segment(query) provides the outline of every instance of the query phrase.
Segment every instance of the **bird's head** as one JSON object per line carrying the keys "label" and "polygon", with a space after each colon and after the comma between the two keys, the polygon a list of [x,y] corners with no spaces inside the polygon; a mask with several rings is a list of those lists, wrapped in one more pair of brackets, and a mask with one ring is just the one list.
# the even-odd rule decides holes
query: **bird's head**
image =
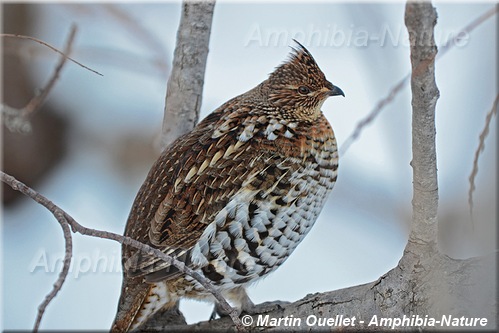
{"label": "bird's head", "polygon": [[289,59],[278,67],[270,75],[267,81],[265,82],[268,88],[268,101],[273,105],[287,112],[294,112],[293,116],[314,119],[320,115],[320,109],[327,98],[331,96],[344,95],[343,91],[328,81],[310,53],[305,47],[295,40],[297,47],[294,47]]}

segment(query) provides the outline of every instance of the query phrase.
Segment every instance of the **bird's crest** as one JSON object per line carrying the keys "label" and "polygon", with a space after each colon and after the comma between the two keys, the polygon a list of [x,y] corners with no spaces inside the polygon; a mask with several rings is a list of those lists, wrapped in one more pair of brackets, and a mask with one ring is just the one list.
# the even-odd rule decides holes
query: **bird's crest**
{"label": "bird's crest", "polygon": [[318,66],[315,60],[309,51],[300,43],[294,39],[292,40],[298,45],[294,46],[291,46],[292,51],[289,56],[288,60],[276,68],[273,73],[270,73],[269,80],[277,84],[282,83],[289,83],[294,81],[299,82],[299,81],[313,85],[320,85],[326,80],[325,76]]}
{"label": "bird's crest", "polygon": [[317,67],[315,60],[309,51],[300,43],[295,39],[292,40],[298,45],[296,47],[290,46],[291,50],[292,48],[292,52],[290,55],[289,61],[304,64],[308,66],[315,66]]}

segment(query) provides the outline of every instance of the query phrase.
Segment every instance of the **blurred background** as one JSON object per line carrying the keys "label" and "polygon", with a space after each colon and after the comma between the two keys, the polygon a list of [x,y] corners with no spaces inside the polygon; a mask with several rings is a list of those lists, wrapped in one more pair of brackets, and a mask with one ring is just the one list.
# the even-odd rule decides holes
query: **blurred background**
{"label": "blurred background", "polygon": [[[118,3],[98,4],[3,4],[3,32],[33,36],[63,50],[72,23],[78,26],[71,57],[102,73],[101,77],[68,61],[42,109],[32,118],[31,134],[10,133],[3,125],[3,170],[38,190],[87,227],[122,233],[133,199],[158,153],[156,141],[161,129],[165,93],[181,8],[179,1],[149,4]],[[330,81],[342,88],[347,98],[330,98],[322,109],[333,126],[340,146],[390,89],[410,71],[409,49],[404,21],[404,3],[383,4],[299,3],[237,3],[219,1],[215,7],[204,89],[202,118],[227,100],[254,87],[287,58],[293,37],[306,45]],[[310,293],[329,291],[374,281],[396,265],[405,246],[411,219],[412,176],[411,161],[411,96],[408,84],[349,148],[341,152],[338,182],[313,230],[281,268],[248,290],[254,302],[281,300],[295,301]],[[495,252],[497,131],[495,117],[480,158],[474,198],[474,230],[468,211],[469,178],[480,135],[497,93],[497,17],[486,20],[436,63],[436,77],[441,96],[437,104],[437,143],[439,186],[439,244],[443,252],[457,259]],[[49,212],[34,202],[16,195],[4,187],[2,222],[2,307],[0,329],[32,329],[38,306],[55,282],[63,263],[64,245],[61,228]],[[111,241],[74,235],[74,253],[72,270],[61,291],[47,309],[41,329],[109,329],[114,317],[121,286],[120,244]],[[3,104],[20,108],[47,82],[60,56],[33,41],[2,38]],[[475,4],[435,2],[439,17],[436,29],[436,43],[441,46],[475,18],[494,7],[494,3]],[[213,305],[182,300],[181,308],[189,323],[208,319]]]}

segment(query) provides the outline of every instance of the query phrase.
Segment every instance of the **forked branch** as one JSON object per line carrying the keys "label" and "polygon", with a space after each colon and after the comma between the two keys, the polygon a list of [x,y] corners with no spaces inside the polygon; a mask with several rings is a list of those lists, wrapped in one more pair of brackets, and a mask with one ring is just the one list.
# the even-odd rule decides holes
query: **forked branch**
{"label": "forked branch", "polygon": [[38,110],[43,105],[58,79],[63,67],[67,60],[69,60],[92,72],[102,76],[103,75],[69,57],[77,30],[76,26],[72,25],[63,51],[60,51],[47,43],[33,37],[13,34],[0,34],[0,37],[7,38],[14,38],[31,40],[47,47],[61,55],[60,59],[51,76],[43,88],[21,109],[16,109],[4,104],[1,105],[1,111],[5,125],[12,131],[26,133],[31,131],[31,126],[28,118]]}

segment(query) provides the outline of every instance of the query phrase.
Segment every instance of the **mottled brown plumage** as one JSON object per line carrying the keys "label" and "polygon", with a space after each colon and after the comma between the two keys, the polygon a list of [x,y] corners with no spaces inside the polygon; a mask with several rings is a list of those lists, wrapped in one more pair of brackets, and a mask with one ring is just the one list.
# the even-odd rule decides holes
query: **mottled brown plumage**
{"label": "mottled brown plumage", "polygon": [[[231,301],[243,311],[249,311],[253,305],[245,293],[245,287],[280,266],[287,258],[311,228],[336,180],[338,161],[336,141],[331,127],[319,108],[329,96],[344,94],[326,79],[311,54],[298,42],[289,60],[280,66],[263,82],[253,89],[228,101],[203,120],[189,133],[182,136],[166,148],[151,169],[134,202],[124,234],[177,257],[210,280]],[[212,296],[195,281],[162,261],[125,246],[123,250],[124,270],[123,289],[113,330],[122,331],[137,329],[159,309],[171,307],[182,297],[213,300]]]}

